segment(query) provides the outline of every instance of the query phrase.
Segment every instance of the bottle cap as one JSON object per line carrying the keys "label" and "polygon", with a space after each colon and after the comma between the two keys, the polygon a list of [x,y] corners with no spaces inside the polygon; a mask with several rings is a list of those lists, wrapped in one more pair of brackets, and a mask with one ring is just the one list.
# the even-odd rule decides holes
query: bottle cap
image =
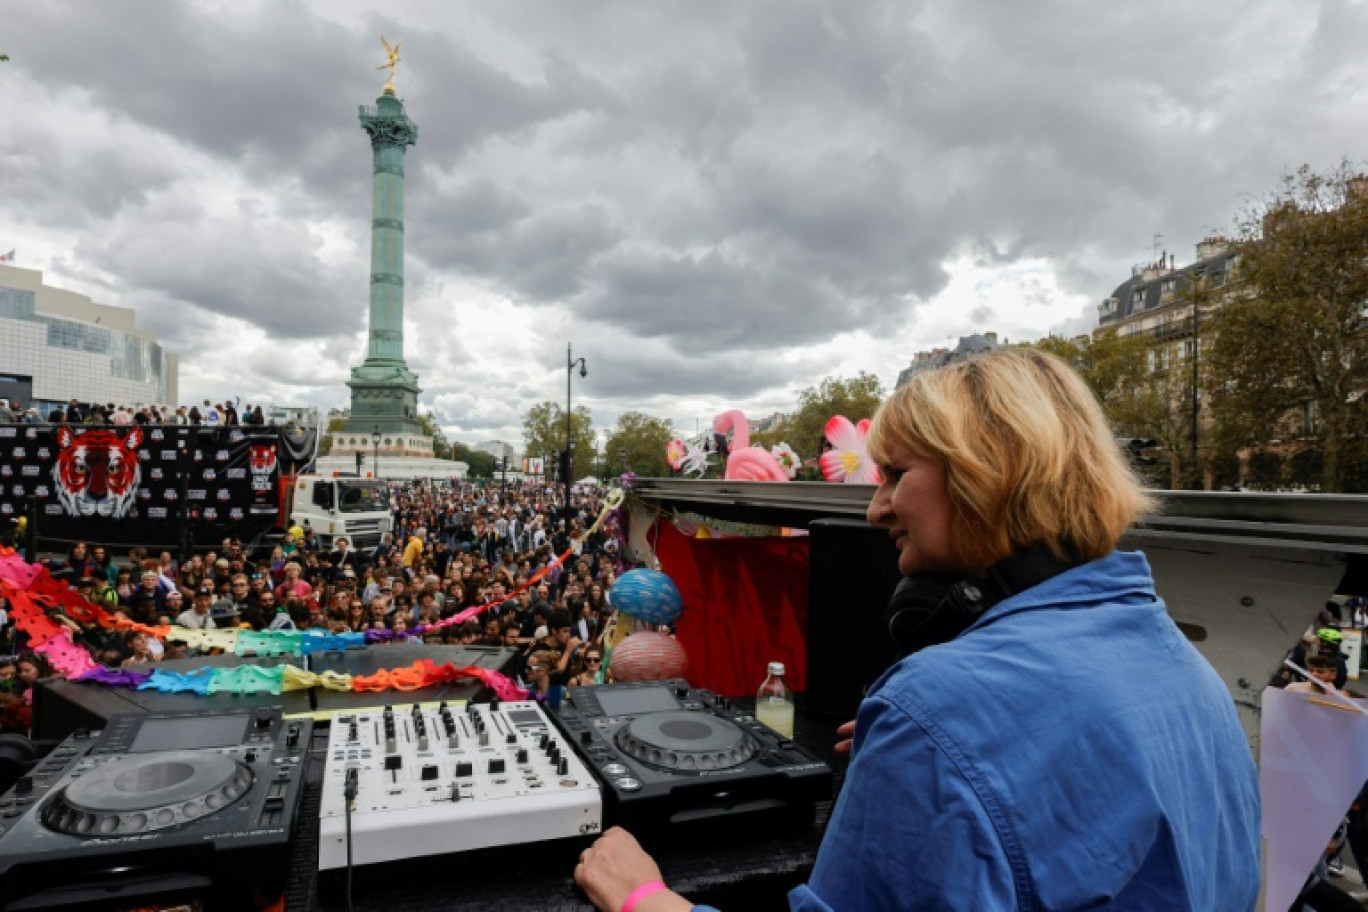
{"label": "bottle cap", "polygon": [[780,662],[770,662],[767,669],[769,675],[777,675],[781,676],[785,674],[785,665]]}

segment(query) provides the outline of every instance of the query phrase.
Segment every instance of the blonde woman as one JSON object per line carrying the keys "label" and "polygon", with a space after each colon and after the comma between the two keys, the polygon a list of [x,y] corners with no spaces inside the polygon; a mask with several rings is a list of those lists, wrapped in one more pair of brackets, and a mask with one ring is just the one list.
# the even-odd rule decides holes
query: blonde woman
{"label": "blonde woman", "polygon": [[[1116,550],[1129,524],[1150,507],[1087,386],[1060,360],[1031,350],[1004,350],[913,377],[879,409],[869,434],[869,450],[883,476],[866,514],[871,523],[887,528],[914,589],[893,619],[906,656],[876,683],[844,730],[852,760],[809,881],[789,894],[791,907],[806,910],[972,909],[1007,910],[1153,909],[1246,912],[1255,906],[1260,881],[1259,800],[1255,768],[1226,687],[1169,618],[1143,554]],[[658,868],[626,831],[614,828],[583,854],[574,877],[600,909],[617,909],[628,899],[651,912],[689,909],[689,902],[664,888]]]}

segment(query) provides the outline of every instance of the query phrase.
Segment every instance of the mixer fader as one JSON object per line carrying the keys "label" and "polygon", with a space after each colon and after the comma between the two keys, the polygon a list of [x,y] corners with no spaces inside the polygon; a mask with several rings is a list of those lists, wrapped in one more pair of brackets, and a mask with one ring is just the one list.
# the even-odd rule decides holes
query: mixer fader
{"label": "mixer fader", "polygon": [[602,802],[596,780],[534,701],[484,704],[410,704],[339,714],[332,719],[320,819],[320,871],[347,865],[346,810],[351,793],[351,863],[358,865],[598,833],[602,825]]}

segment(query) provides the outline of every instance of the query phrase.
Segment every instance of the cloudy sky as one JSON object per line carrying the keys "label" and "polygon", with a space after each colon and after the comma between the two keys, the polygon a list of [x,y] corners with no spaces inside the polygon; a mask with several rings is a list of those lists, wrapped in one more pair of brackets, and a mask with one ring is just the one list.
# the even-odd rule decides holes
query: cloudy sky
{"label": "cloudy sky", "polygon": [[181,358],[181,397],[345,406],[347,369],[364,356],[368,296],[371,151],[356,112],[380,93],[381,35],[404,40],[396,87],[421,135],[407,155],[406,348],[428,406],[455,440],[520,439],[521,416],[535,402],[565,399],[566,343],[589,362],[574,394],[603,428],[631,409],[670,419],[687,435],[723,410],[740,407],[754,417],[793,408],[798,392],[828,376],[874,371],[888,388],[914,353],[990,329],[1011,340],[1091,330],[1099,302],[1160,244],[1185,263],[1202,235],[1228,230],[1236,213],[1291,168],[1368,160],[1368,2],[1357,0],[1195,0],[1105,4],[1089,0],[837,0],[528,2],[224,0],[6,0],[0,9],[0,169],[0,250],[18,249],[17,265],[44,270],[46,282],[129,308]]}

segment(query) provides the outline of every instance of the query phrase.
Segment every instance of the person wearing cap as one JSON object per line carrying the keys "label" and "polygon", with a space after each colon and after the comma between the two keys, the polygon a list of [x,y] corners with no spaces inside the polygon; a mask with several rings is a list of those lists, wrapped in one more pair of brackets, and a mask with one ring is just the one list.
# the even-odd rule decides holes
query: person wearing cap
{"label": "person wearing cap", "polygon": [[1347,656],[1340,651],[1340,647],[1343,637],[1340,631],[1331,627],[1322,627],[1316,631],[1316,654],[1331,659],[1335,663],[1337,671],[1333,683],[1335,688],[1339,690],[1344,688],[1348,680],[1347,669]]}
{"label": "person wearing cap", "polygon": [[195,591],[192,607],[182,612],[174,618],[174,623],[179,626],[192,629],[211,630],[217,627],[211,615],[211,608],[214,597],[214,591],[211,585],[203,584]]}

